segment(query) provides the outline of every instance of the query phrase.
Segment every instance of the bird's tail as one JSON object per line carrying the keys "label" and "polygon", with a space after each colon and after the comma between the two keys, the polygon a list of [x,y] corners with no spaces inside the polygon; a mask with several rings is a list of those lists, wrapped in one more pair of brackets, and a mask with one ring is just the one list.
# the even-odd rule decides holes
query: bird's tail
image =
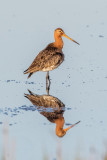
{"label": "bird's tail", "polygon": [[23,72],[25,74],[27,74],[28,73],[28,69]]}
{"label": "bird's tail", "polygon": [[27,98],[29,98],[29,96],[34,95],[28,88],[28,91],[30,94],[31,95],[23,93],[25,94],[23,95]]}
{"label": "bird's tail", "polygon": [[29,79],[33,73],[30,73],[28,76]]}
{"label": "bird's tail", "polygon": [[26,70],[22,73],[27,74],[29,73],[28,77],[29,79],[33,73],[31,72],[30,74],[28,70],[29,69]]}
{"label": "bird's tail", "polygon": [[29,95],[33,95],[35,94],[28,89],[28,92],[31,94]]}

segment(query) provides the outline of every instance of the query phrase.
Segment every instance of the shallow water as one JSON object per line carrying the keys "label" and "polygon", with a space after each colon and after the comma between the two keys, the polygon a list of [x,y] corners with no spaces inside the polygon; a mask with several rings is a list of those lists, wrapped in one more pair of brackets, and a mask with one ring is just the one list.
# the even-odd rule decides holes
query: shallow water
{"label": "shallow water", "polygon": [[[13,139],[15,143],[15,154],[16,160],[20,159],[42,159],[46,154],[52,159],[58,158],[59,154],[61,154],[63,159],[73,159],[78,153],[84,157],[87,157],[90,153],[90,148],[95,148],[98,155],[100,156],[104,150],[104,143],[107,139],[107,61],[106,45],[107,37],[107,31],[106,33],[107,23],[106,19],[107,11],[106,9],[107,5],[107,0],[93,0],[87,1],[83,0],[79,1],[55,1],[30,1],[20,0],[16,2],[12,0],[10,1],[3,1],[0,7],[0,19],[1,23],[0,36],[0,74],[1,72],[0,81],[0,152],[2,155],[3,139],[3,127],[5,123],[8,124],[9,136],[10,144]],[[79,121],[82,121],[80,123],[67,132],[67,134],[62,138],[57,137],[55,133],[55,124],[47,120],[29,100],[24,97],[24,93],[28,94],[28,89],[38,95],[42,95],[47,94],[46,89],[46,79],[45,81],[46,73],[44,72],[40,72],[36,73],[28,80],[26,75],[23,75],[23,71],[29,66],[39,51],[43,49],[49,43],[54,40],[53,32],[56,27],[62,27],[66,34],[80,43],[80,46],[64,38],[64,46],[63,51],[65,55],[65,60],[58,69],[51,71],[50,74],[51,82],[50,95],[56,97],[65,105],[64,114],[65,123],[64,128]]]}

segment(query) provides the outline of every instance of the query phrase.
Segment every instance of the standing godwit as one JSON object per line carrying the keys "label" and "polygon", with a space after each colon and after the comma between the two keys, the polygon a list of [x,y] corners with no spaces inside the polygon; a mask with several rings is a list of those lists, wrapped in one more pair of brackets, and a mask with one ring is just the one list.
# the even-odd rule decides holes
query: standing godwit
{"label": "standing godwit", "polygon": [[69,39],[70,40],[71,40],[79,45],[79,43],[67,36],[61,28],[57,28],[54,32],[54,34],[55,42],[51,43],[37,55],[37,56],[27,70],[24,71],[24,74],[29,74],[28,77],[29,79],[33,73],[38,71],[42,71],[47,72],[46,80],[47,79],[49,79],[49,71],[50,71],[56,68],[62,63],[64,59],[64,55],[62,51],[63,46],[63,42],[62,37],[63,36]]}

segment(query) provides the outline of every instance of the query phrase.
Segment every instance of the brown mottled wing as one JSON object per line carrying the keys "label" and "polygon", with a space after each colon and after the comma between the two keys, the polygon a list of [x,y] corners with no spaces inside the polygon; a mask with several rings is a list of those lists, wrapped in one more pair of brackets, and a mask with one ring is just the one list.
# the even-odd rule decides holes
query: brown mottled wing
{"label": "brown mottled wing", "polygon": [[63,53],[56,48],[52,47],[47,47],[47,48],[40,52],[34,60],[30,66],[26,71],[26,73],[30,73],[38,71],[42,71],[45,67],[45,69],[50,67],[53,66],[51,67],[55,66],[54,67],[53,69],[57,67],[63,60],[64,56],[63,58]]}

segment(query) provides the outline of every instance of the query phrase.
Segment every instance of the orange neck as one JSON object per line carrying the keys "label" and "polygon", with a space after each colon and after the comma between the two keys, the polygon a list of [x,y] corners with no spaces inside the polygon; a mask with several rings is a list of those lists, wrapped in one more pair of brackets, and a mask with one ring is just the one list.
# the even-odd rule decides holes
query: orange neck
{"label": "orange neck", "polygon": [[63,41],[60,35],[59,37],[55,32],[54,34],[55,42],[54,41],[54,46],[60,49],[64,48],[63,47]]}
{"label": "orange neck", "polygon": [[65,122],[63,117],[60,118],[56,120],[55,119],[56,127],[56,133],[57,135],[59,131],[63,130],[64,122]]}

